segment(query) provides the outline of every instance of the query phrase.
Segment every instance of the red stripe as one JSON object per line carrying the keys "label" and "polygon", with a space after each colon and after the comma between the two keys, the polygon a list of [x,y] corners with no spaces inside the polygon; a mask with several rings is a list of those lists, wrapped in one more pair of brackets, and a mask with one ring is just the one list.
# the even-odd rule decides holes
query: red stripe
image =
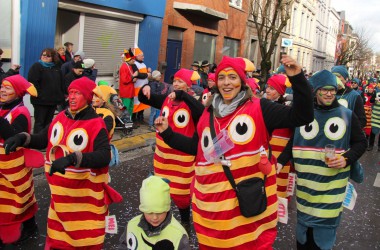
{"label": "red stripe", "polygon": [[14,223],[25,221],[29,219],[36,214],[36,213],[38,209],[37,203],[32,204],[30,207],[21,214],[2,213],[0,213],[0,222],[1,224]]}
{"label": "red stripe", "polygon": [[[187,173],[179,171],[170,170],[163,169],[155,167],[154,168],[155,173],[159,174],[172,176],[184,178],[190,178],[194,176],[194,171]],[[178,167],[178,170],[180,170],[181,167]]]}
{"label": "red stripe", "polygon": [[[91,212],[85,211],[81,212],[56,212],[61,221],[78,221],[93,220],[97,220],[101,221],[105,220],[105,216],[108,215],[108,211],[107,211],[103,214],[96,214]],[[83,225],[84,227],[86,226],[84,225]]]}
{"label": "red stripe", "polygon": [[175,205],[180,209],[188,208],[190,206],[191,202],[191,198],[190,194],[186,195],[181,195],[171,194],[171,197]]}
{"label": "red stripe", "polygon": [[45,248],[43,249],[48,250],[58,249],[83,250],[99,250],[103,249],[103,246],[104,244],[95,245],[82,247],[74,247],[63,241],[51,239],[51,238],[47,236],[46,239]]}
{"label": "red stripe", "polygon": [[[23,157],[24,153],[23,155],[23,150],[19,149],[21,150],[18,150],[9,154],[10,155],[0,154],[0,162],[4,162],[17,159],[18,158]],[[3,146],[2,148],[4,148]]]}
{"label": "red stripe", "polygon": [[[166,164],[179,165],[183,167],[189,167],[193,166],[194,161],[183,161],[178,158],[179,159],[171,159],[160,157],[159,155],[155,154],[154,156],[154,160],[163,164]],[[165,155],[169,154],[167,153],[163,154]],[[177,156],[180,157],[182,156]]]}
{"label": "red stripe", "polygon": [[16,208],[22,208],[29,204],[29,203],[33,201],[34,195],[33,195],[27,199],[24,203],[19,203],[14,200],[2,198],[0,198],[0,204],[3,205],[7,205],[12,206]]}
{"label": "red stripe", "polygon": [[62,176],[57,175],[49,176],[49,173],[45,173],[45,175],[47,179],[49,184],[52,185],[61,187],[66,188],[74,188],[72,187],[79,189],[90,189],[96,192],[99,192],[104,190],[102,184],[91,182],[91,180],[87,179],[83,179],[79,180],[75,179],[69,179]]}
{"label": "red stripe", "polygon": [[[30,183],[29,187],[23,191],[19,193],[20,192],[17,192],[15,188],[11,188],[1,185],[0,186],[0,191],[3,191],[11,194],[16,195],[20,197],[24,197],[25,195],[29,193],[34,185],[33,179]],[[10,182],[13,186],[17,188],[18,187],[25,183],[27,183],[29,182],[29,178],[26,178],[26,175],[24,178],[17,181]]]}
{"label": "red stripe", "polygon": [[104,198],[100,200],[98,200],[95,198],[90,196],[74,197],[58,195],[52,195],[52,198],[55,203],[75,204],[77,203],[81,204],[86,203],[96,206],[101,207],[105,205]]}
{"label": "red stripe", "polygon": [[49,228],[57,231],[61,231],[67,233],[72,239],[77,240],[88,238],[93,238],[105,235],[105,230],[104,228],[98,229],[93,229],[85,230],[87,229],[72,231],[66,231],[62,224],[60,222],[50,219],[48,219],[48,222]]}

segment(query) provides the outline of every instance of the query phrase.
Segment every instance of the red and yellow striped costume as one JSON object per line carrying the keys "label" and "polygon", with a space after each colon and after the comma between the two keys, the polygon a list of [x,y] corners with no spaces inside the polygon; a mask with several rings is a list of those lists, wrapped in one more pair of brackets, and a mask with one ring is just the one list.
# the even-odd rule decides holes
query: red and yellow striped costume
{"label": "red and yellow striped costume", "polygon": [[45,166],[46,177],[50,187],[51,193],[51,201],[48,216],[48,223],[46,244],[44,249],[102,249],[105,235],[105,218],[108,214],[108,205],[105,200],[107,195],[108,167],[97,169],[68,167],[64,175],[56,173],[49,177],[51,161],[49,153],[53,146],[62,145],[66,147],[70,153],[77,151],[84,153],[93,151],[94,141],[100,130],[105,128],[104,123],[100,117],[88,120],[75,120],[67,118],[64,112],[60,112],[50,125],[48,135],[47,160]]}
{"label": "red and yellow striped costume", "polygon": [[[7,230],[20,230],[21,223],[29,219],[34,216],[38,209],[35,197],[32,169],[25,167],[24,154],[24,149],[20,148],[6,156],[3,144],[5,139],[0,138],[0,235],[1,239],[4,235],[8,234]],[[25,106],[19,106],[11,111],[7,110],[0,110],[0,116],[6,118],[10,124],[20,115],[24,115],[27,119],[28,123],[28,131],[24,132],[30,132],[31,126],[31,120],[29,112]]]}
{"label": "red and yellow striped costume", "polygon": [[[199,244],[200,249],[272,249],[272,245],[276,237],[277,213],[278,206],[277,199],[276,173],[274,165],[266,180],[265,185],[267,197],[267,209],[261,214],[257,216],[246,218],[241,215],[237,198],[226,176],[220,163],[209,163],[204,157],[204,153],[212,144],[209,121],[209,112],[204,112],[198,124],[197,129],[199,140],[195,169],[194,191],[192,197],[193,221]],[[260,157],[259,150],[261,146],[268,148],[268,133],[262,115],[259,99],[253,99],[252,101],[248,101],[231,114],[222,118],[214,118],[215,131],[218,135],[222,129],[226,129],[234,144],[233,148],[223,155],[232,163],[230,168],[236,183],[252,177],[265,178],[258,167]]]}
{"label": "red and yellow striped costume", "polygon": [[[292,134],[292,133],[291,129],[285,128],[283,129],[275,129],[272,134],[272,139],[271,137],[270,143],[272,150],[273,155],[277,158],[281,153],[284,149],[288,142]],[[287,198],[288,196],[286,192],[288,184],[288,179],[291,166],[289,161],[286,165],[284,165],[282,169],[277,176],[276,183],[277,181],[277,194],[278,196],[283,198]]]}
{"label": "red and yellow striped costume", "polygon": [[[178,150],[172,148],[166,144],[158,133],[156,133],[156,148],[154,158],[154,171],[156,175],[170,180],[170,191],[171,197],[178,208],[183,209],[190,206],[190,188],[194,173],[194,164],[195,156],[189,155]],[[172,101],[167,97],[162,106],[161,115],[167,117],[169,124],[174,131],[190,137],[194,134],[195,130],[194,122],[191,116],[191,111],[184,101]]]}
{"label": "red and yellow striped costume", "polygon": [[370,103],[371,95],[367,94],[369,93],[364,93],[365,100],[364,107],[367,122],[364,128],[364,131],[367,136],[369,136],[371,133],[372,126],[371,125],[372,107],[372,104]]}

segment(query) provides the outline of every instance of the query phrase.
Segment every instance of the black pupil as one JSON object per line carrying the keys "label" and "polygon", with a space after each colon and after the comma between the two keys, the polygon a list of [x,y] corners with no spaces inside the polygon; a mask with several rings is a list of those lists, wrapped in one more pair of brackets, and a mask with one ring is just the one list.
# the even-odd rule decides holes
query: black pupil
{"label": "black pupil", "polygon": [[204,138],[204,147],[206,147],[206,149],[209,145],[209,139],[206,135]]}
{"label": "black pupil", "polygon": [[241,124],[239,122],[236,126],[236,132],[241,135],[245,134],[248,130],[247,124],[245,123]]}
{"label": "black pupil", "polygon": [[55,129],[53,133],[53,136],[56,137],[57,135],[57,130]]}
{"label": "black pupil", "polygon": [[81,145],[83,141],[83,137],[78,135],[77,134],[74,138],[74,144],[77,145]]}
{"label": "black pupil", "polygon": [[185,120],[185,116],[184,115],[180,115],[179,117],[178,115],[178,121],[179,123],[183,123]]}
{"label": "black pupil", "polygon": [[313,125],[309,124],[305,126],[305,131],[308,132],[312,131],[312,126]]}
{"label": "black pupil", "polygon": [[338,125],[336,124],[331,124],[329,128],[329,129],[332,133],[336,133],[338,130]]}

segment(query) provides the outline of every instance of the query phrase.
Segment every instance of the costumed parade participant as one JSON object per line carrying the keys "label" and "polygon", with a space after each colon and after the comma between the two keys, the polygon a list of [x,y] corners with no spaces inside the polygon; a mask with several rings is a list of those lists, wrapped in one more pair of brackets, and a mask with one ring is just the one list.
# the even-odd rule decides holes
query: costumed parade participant
{"label": "costumed parade participant", "polygon": [[378,152],[380,152],[380,89],[379,87],[376,91],[375,97],[373,101],[372,111],[371,118],[371,133],[369,137],[368,149],[366,150],[370,151],[372,150],[375,143],[375,139],[377,136],[378,140],[378,144],[377,142],[378,148]]}
{"label": "costumed parade participant", "polygon": [[[286,85],[287,79],[286,75],[282,74],[274,74],[267,80],[266,97],[267,99],[276,102],[280,104],[285,105],[285,100],[284,95],[287,87]],[[275,129],[272,133],[270,141],[270,144],[272,148],[273,155],[277,158],[284,149],[287,144],[293,133],[293,129],[287,128],[282,128],[280,129]],[[287,162],[285,165],[277,164],[277,176],[276,180],[277,184],[277,193],[279,197],[286,198],[288,197],[287,193],[288,179],[291,166],[290,162]]]}
{"label": "costumed parade participant", "polygon": [[365,128],[364,126],[364,131],[366,135],[366,137],[368,140],[371,133],[371,124],[372,108],[373,104],[375,101],[376,95],[375,86],[374,84],[370,84],[365,88],[364,95],[365,101],[364,106],[366,117],[367,122]]}
{"label": "costumed parade participant", "polygon": [[205,88],[203,92],[201,97],[201,101],[203,105],[207,105],[206,104],[210,98],[215,92],[214,85],[215,87],[215,73],[210,73],[209,72],[207,81],[208,83],[207,88]]}
{"label": "costumed parade participant", "polygon": [[39,149],[47,147],[46,152],[45,174],[51,191],[51,198],[47,223],[47,233],[45,249],[102,249],[105,236],[105,219],[108,214],[108,204],[121,201],[121,196],[108,185],[108,164],[110,160],[110,149],[107,131],[103,120],[98,116],[90,105],[93,98],[93,91],[96,86],[94,82],[85,77],[72,81],[68,89],[68,96],[69,108],[59,113],[54,119],[51,124],[39,133],[30,135],[18,134],[5,141],[6,153],[12,152],[20,145]]}
{"label": "costumed parade participant", "polygon": [[148,250],[152,249],[163,250],[190,250],[189,239],[186,231],[175,218],[170,209],[171,200],[170,199],[170,187],[162,178],[155,176],[151,176],[143,180],[140,192],[140,203],[139,210],[143,213],[131,219],[128,223],[125,230],[120,238],[120,244],[118,249],[139,250]]}
{"label": "costumed parade participant", "polygon": [[24,148],[20,147],[13,152],[7,155],[5,153],[4,141],[18,133],[30,133],[31,129],[31,117],[29,112],[23,103],[23,96],[27,93],[33,96],[37,96],[37,91],[33,85],[20,75],[15,75],[4,78],[2,82],[0,93],[0,191],[1,195],[0,202],[0,249],[2,244],[9,244],[18,241],[25,240],[38,230],[35,220],[35,215],[38,209],[34,191],[33,175],[32,168],[26,166]]}
{"label": "costumed parade participant", "polygon": [[[313,118],[313,111],[311,90],[301,68],[294,59],[284,55],[281,60],[286,66],[286,72],[292,84],[294,92],[294,103],[292,107],[281,105],[263,98],[259,99],[254,97],[246,84],[246,71],[249,71],[246,62],[241,58],[224,57],[216,69],[216,85],[218,89],[213,98],[212,105],[205,109],[198,123],[196,132],[192,138],[176,132],[169,125],[166,117],[160,116],[156,121],[156,126],[165,142],[172,147],[196,156],[195,167],[194,188],[192,200],[193,221],[199,244],[199,249],[271,249],[277,235],[277,217],[278,209],[276,185],[276,171],[272,157],[268,149],[270,133],[277,128],[300,126],[311,122]],[[242,184],[247,182],[257,184],[258,190],[252,185],[247,185],[244,189]],[[252,191],[247,195],[239,193],[241,190],[248,191]],[[257,195],[258,199],[252,199],[251,194]],[[218,150],[229,144],[226,150]]]}
{"label": "costumed parade participant", "polygon": [[[314,121],[304,126],[296,128],[291,152],[285,150],[282,154],[292,154],[294,161],[297,177],[296,195],[297,199],[297,226],[296,231],[297,249],[303,250],[318,249],[332,249],[336,239],[336,235],[343,211],[343,201],[346,195],[346,187],[350,177],[351,167],[361,156],[365,152],[366,140],[358,118],[353,111],[340,105],[335,95],[338,90],[336,78],[332,73],[325,69],[311,76],[310,81],[313,86],[315,96],[314,109]],[[332,152],[327,153],[327,148],[334,148]]]}
{"label": "costumed parade participant", "polygon": [[[197,72],[186,69],[181,69],[175,73],[174,78],[173,87],[174,91],[167,96],[154,94],[150,93],[150,85],[143,86],[139,94],[139,101],[161,110],[161,116],[165,116],[168,120],[174,131],[191,137],[194,134],[197,122],[204,109],[203,105],[198,101],[192,97],[191,86],[200,76]],[[179,209],[181,217],[181,222],[188,230],[190,226],[190,188],[194,173],[194,156],[174,149],[166,144],[158,133],[156,133],[156,147],[154,157],[154,171],[155,175],[169,179],[170,190],[171,196],[175,204]]]}
{"label": "costumed parade participant", "polygon": [[111,87],[109,86],[103,85],[99,85],[101,86],[98,86],[93,90],[94,94],[92,102],[92,105],[95,110],[96,113],[104,120],[107,130],[109,136],[109,140],[111,140],[113,136],[115,127],[116,125],[115,119],[115,115],[113,111],[113,107],[111,107],[108,103],[110,99],[111,94],[115,94],[116,91]]}

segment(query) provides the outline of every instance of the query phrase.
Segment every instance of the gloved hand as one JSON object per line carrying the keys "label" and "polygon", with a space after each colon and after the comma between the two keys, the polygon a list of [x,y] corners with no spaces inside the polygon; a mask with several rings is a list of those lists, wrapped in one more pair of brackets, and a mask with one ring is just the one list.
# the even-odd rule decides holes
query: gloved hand
{"label": "gloved hand", "polygon": [[20,133],[7,139],[4,143],[5,154],[7,155],[11,152],[13,152],[17,149],[16,148],[21,146],[24,145],[25,142],[27,138],[26,134]]}
{"label": "gloved hand", "polygon": [[50,167],[49,175],[51,176],[54,174],[52,173],[58,172],[62,174],[65,174],[65,168],[72,166],[76,164],[76,157],[75,152],[64,157],[62,157],[52,162],[51,169]]}

